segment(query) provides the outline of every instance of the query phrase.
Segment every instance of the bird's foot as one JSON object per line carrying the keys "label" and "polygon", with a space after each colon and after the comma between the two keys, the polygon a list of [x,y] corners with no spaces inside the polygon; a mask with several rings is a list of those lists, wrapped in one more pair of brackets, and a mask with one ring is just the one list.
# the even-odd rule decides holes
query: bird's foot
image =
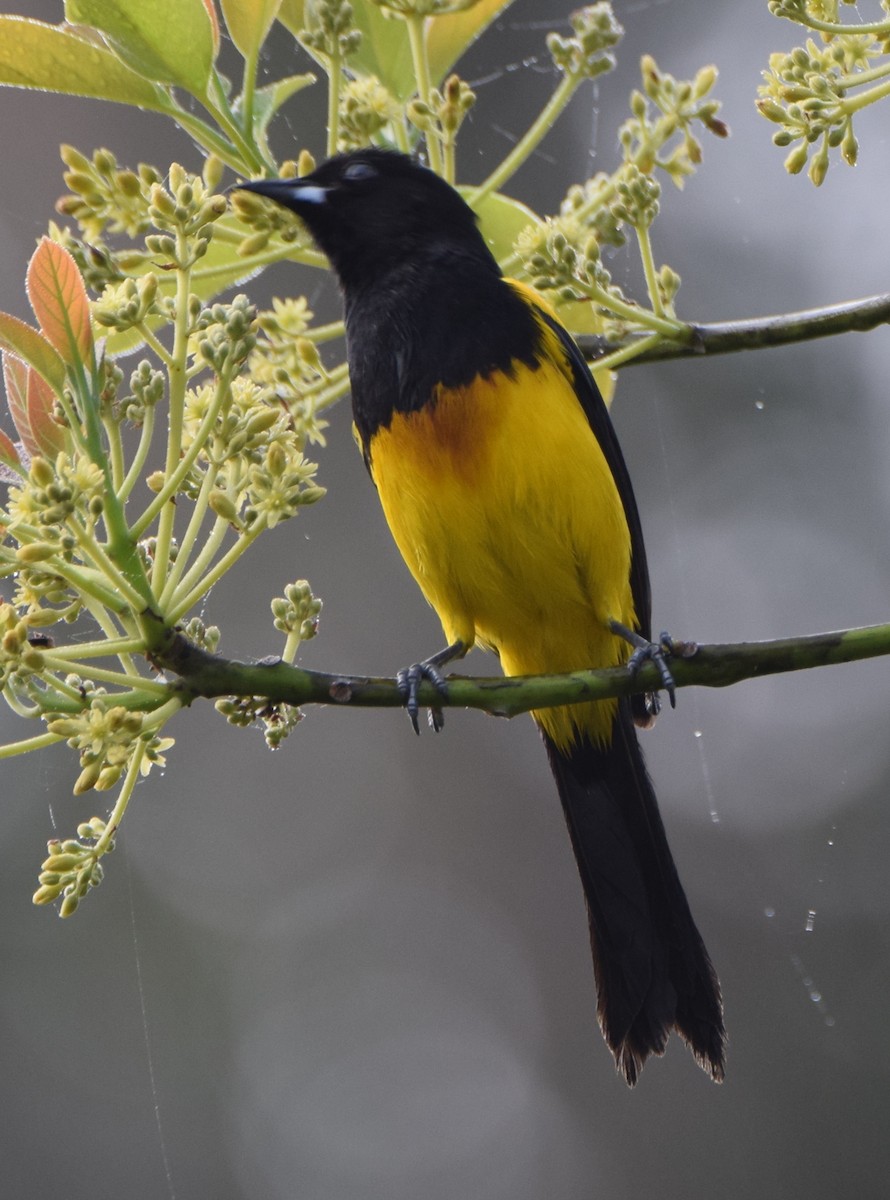
{"label": "bird's foot", "polygon": [[[658,669],[663,687],[669,697],[671,707],[676,708],[675,682],[666,658],[674,652],[674,642],[667,632],[660,633],[658,642],[651,641],[617,621],[610,621],[611,631],[629,643],[634,649],[626,665],[631,674],[635,675],[646,661],[652,661]],[[653,695],[653,717],[658,714],[658,697]]]}
{"label": "bird's foot", "polygon": [[[431,683],[443,698],[447,698],[447,682],[440,670],[441,667],[466,653],[467,648],[462,641],[457,641],[435,654],[424,660],[399,671],[396,676],[397,685],[415,732],[419,735],[419,704],[418,693],[423,680]],[[429,726],[438,733],[444,726],[444,713],[441,707],[431,704],[428,709]]]}

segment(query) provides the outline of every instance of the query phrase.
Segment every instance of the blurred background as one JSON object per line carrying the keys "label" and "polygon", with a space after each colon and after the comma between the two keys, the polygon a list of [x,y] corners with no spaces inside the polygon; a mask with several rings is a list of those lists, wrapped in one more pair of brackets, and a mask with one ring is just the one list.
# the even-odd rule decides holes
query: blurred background
{"label": "blurred background", "polygon": [[[0,1026],[0,1153],[5,1195],[214,1200],[537,1200],[541,1197],[884,1197],[890,1161],[890,961],[889,664],[878,660],[707,691],[686,689],[643,742],[682,879],[723,983],[730,1047],[727,1083],[715,1088],[676,1039],[631,1093],[617,1077],[599,1033],[582,897],[552,781],[532,724],[450,711],[443,735],[416,738],[398,713],[315,709],[275,755],[257,732],[232,730],[205,704],[181,715],[167,773],[138,790],[103,886],[69,923],[30,905],[45,841],[103,808],[103,796],[71,797],[74,761],[65,749],[3,764]],[[653,581],[655,627],[705,642],[785,636],[890,620],[889,336],[886,329],[783,350],[630,368],[622,372],[613,411],[641,507]],[[765,3],[716,6],[708,0],[617,0],[626,33],[615,72],[584,91],[509,190],[541,212],[554,211],[568,184],[617,163],[616,136],[645,51],[680,79],[713,61],[731,140],[705,139],[705,163],[683,193],[666,192],[654,250],[684,276],[678,311],[691,320],[723,320],[825,305],[888,290],[886,214],[890,161],[886,104],[859,116],[860,166],[833,165],[821,190],[788,175],[752,100],[769,52],[799,44],[799,29],[769,16]],[[352,441],[346,403],[334,412],[319,475],[329,497],[274,533],[243,568],[212,593],[203,615],[223,628],[223,653],[258,657],[277,649],[267,602],[301,575],[325,601],[320,633],[300,661],[321,669],[385,674],[440,647],[440,631],[393,548]],[[192,146],[160,119],[107,105],[5,89],[0,94],[0,308],[27,317],[23,268],[62,188],[58,143],[111,148],[121,163],[199,164]],[[561,0],[519,0],[459,65],[479,96],[459,157],[462,181],[478,183],[533,117],[555,84],[543,36],[567,25]],[[246,285],[257,302],[307,286],[318,313],[337,314],[334,289],[283,270]],[[311,131],[279,129],[279,154],[290,154],[289,136],[320,154],[324,94],[317,86]],[[280,29],[269,71],[295,70],[291,39]],[[19,0],[21,14],[60,21],[60,3]],[[622,285],[636,287],[636,261],[622,252],[609,265]],[[474,654],[467,670],[494,674],[494,662]],[[24,736],[4,709],[3,740]]]}

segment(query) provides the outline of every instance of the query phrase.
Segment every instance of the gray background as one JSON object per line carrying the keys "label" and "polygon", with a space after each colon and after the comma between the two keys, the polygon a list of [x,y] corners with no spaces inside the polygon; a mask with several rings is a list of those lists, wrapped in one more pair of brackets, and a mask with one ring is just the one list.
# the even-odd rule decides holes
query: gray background
{"label": "gray background", "polygon": [[[890,1164],[887,888],[890,679],[881,660],[740,685],[725,692],[686,691],[644,742],[681,874],[723,982],[731,1041],[728,1082],[716,1089],[676,1043],[630,1093],[616,1077],[597,1028],[582,900],[552,783],[531,724],[453,712],[443,736],[415,738],[398,714],[313,710],[280,753],[268,754],[257,733],[232,731],[205,705],[181,716],[169,771],[138,790],[105,885],[70,923],[29,905],[44,840],[98,810],[103,798],[71,798],[72,761],[65,751],[4,764],[0,928],[0,1159],[6,1195],[145,1198],[358,1200],[692,1197],[882,1197]],[[614,412],[644,514],[658,626],[704,641],[781,636],[888,620],[888,334],[883,331],[762,354],[637,368],[622,373]],[[516,195],[551,211],[570,181],[616,162],[614,135],[645,51],[679,77],[715,60],[732,140],[706,139],[704,167],[682,196],[669,192],[654,234],[656,253],[684,275],[679,308],[687,318],[717,320],[814,306],[887,290],[888,107],[860,117],[861,166],[832,168],[822,190],[786,175],[752,97],[770,51],[795,45],[797,30],[768,16],[765,4],[617,3],[626,30],[618,71],[584,94],[515,184]],[[324,669],[384,673],[440,646],[440,632],[393,549],[349,433],[346,405],[334,413],[320,475],[329,499],[267,538],[256,556],[211,596],[205,616],[223,626],[226,653],[258,656],[275,649],[267,603],[286,581],[305,575],[326,603],[320,635],[301,660]],[[122,161],[198,162],[188,143],[163,122],[122,108],[7,90],[0,92],[2,308],[24,315],[23,267],[62,187],[56,145],[110,146]],[[541,39],[568,5],[520,2],[471,53],[463,72],[485,83],[460,161],[464,180],[479,181],[553,86]],[[287,271],[249,285],[258,301],[299,286]],[[634,286],[633,256],[617,256],[615,276]],[[60,6],[31,0],[27,14],[57,20]],[[288,70],[288,39],[280,33],[274,70]],[[315,298],[322,313],[337,311],[331,291]],[[24,736],[4,712],[3,737]],[[470,669],[487,674],[494,664],[474,655]],[[503,69],[539,54],[528,70]]]}

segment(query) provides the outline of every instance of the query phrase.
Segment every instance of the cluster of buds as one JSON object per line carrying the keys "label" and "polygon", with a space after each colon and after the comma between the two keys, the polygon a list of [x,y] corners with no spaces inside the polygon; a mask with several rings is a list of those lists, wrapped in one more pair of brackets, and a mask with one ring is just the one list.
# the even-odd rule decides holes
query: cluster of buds
{"label": "cluster of buds", "polygon": [[118,283],[110,283],[103,288],[100,299],[92,305],[93,320],[101,327],[122,332],[141,325],[154,310],[158,291],[158,277],[153,273],[149,273],[138,279],[126,278]]}
{"label": "cluster of buds", "polygon": [[346,151],[367,146],[389,125],[401,119],[403,110],[397,99],[375,75],[369,75],[346,81],[340,93],[338,150]]}
{"label": "cluster of buds", "polygon": [[[18,612],[25,613],[29,629],[38,629],[50,626],[59,621],[73,622],[79,615],[83,607],[83,599],[73,591],[62,577],[52,570],[52,563],[41,562],[31,565],[22,565],[20,559],[15,559],[15,572],[16,586],[10,602]],[[59,549],[63,557],[70,557],[74,547],[74,538],[63,538]]]}
{"label": "cluster of buds", "polygon": [[43,659],[40,649],[30,643],[29,632],[33,624],[28,617],[22,617],[10,603],[0,603],[0,685],[5,687],[12,676],[20,681],[41,670],[43,666]]}
{"label": "cluster of buds", "polygon": [[271,442],[261,461],[249,469],[245,490],[247,505],[243,513],[244,524],[249,528],[260,520],[266,528],[273,528],[282,521],[293,517],[301,507],[315,503],[326,494],[326,489],[313,483],[318,464],[306,460],[289,438]]}
{"label": "cluster of buds", "polygon": [[[62,147],[63,160],[73,165],[65,177],[73,192],[56,203],[58,212],[76,218],[84,240],[78,239],[70,230],[51,224],[50,236],[73,255],[87,286],[100,293],[144,273],[157,263],[167,266],[193,263],[207,251],[213,223],[226,212],[226,198],[215,193],[222,176],[222,163],[212,155],[206,160],[202,176],[188,175],[180,165],[172,164],[166,189],[162,174],[153,166],[141,163],[136,171],[119,168],[110,150],[96,150],[92,162],[71,147]],[[138,305],[148,314],[153,296],[146,300],[141,289],[158,285],[147,283],[138,291],[117,289],[101,301],[97,311],[111,318],[100,322],[109,328],[125,330],[138,322]],[[104,231],[136,237],[146,234],[144,244],[113,249],[102,240]]]}
{"label": "cluster of buds", "polygon": [[239,294],[231,302],[214,304],[200,312],[193,327],[193,343],[200,358],[218,375],[230,376],[247,358],[254,346],[256,338],[255,327],[256,310],[245,294]]}
{"label": "cluster of buds", "polygon": [[286,586],[283,596],[271,600],[271,609],[276,629],[301,641],[309,640],[316,635],[322,604],[321,599],[314,596],[307,580],[299,580]]}
{"label": "cluster of buds", "polygon": [[[305,460],[288,410],[275,400],[269,401],[265,390],[246,377],[236,377],[227,390],[227,402],[219,408],[211,431],[205,432],[192,475],[183,485],[188,494],[196,494],[205,471],[213,472],[213,487],[208,497],[211,509],[238,530],[250,529],[258,521],[270,528],[295,515],[300,507],[317,502],[326,491],[313,483],[318,464]],[[205,427],[217,395],[216,387],[209,384],[188,392],[182,443],[187,450]],[[164,476],[158,472],[157,486],[163,486]]]}
{"label": "cluster of buds", "polygon": [[440,16],[466,11],[474,7],[480,0],[371,0],[375,5],[387,12],[404,18]]}
{"label": "cluster of buds", "polygon": [[516,248],[534,287],[542,290],[554,292],[558,301],[566,302],[589,298],[596,292],[607,292],[613,285],[609,274],[602,262],[597,241],[570,217],[549,218],[543,225],[529,226],[519,238]]}
{"label": "cluster of buds", "polygon": [[158,183],[153,184],[150,190],[149,218],[154,228],[165,232],[149,234],[144,241],[148,252],[181,269],[189,268],[207,252],[212,232],[212,224],[227,212],[227,202],[225,196],[213,192],[202,177],[189,174],[178,164],[173,163],[169,173],[169,189]]}
{"label": "cluster of buds", "polygon": [[[703,149],[691,129],[697,123],[720,138],[728,137],[728,127],[718,116],[721,102],[708,98],[717,80],[716,67],[708,66],[700,69],[693,80],[679,80],[660,70],[652,57],[646,54],[641,60],[642,91],[636,90],[631,94],[631,118],[621,126],[619,137],[625,162],[632,162],[645,174],[651,174],[656,166],[667,173],[679,188],[701,161]],[[664,151],[664,147],[677,134],[683,135],[668,155]]]}
{"label": "cluster of buds", "polygon": [[99,816],[83,823],[77,829],[77,839],[53,839],[47,842],[48,857],[42,862],[39,878],[40,886],[33,896],[33,902],[38,905],[51,904],[61,897],[59,915],[64,918],[72,915],[90,888],[98,886],[102,881],[104,870],[100,861],[102,855],[114,850],[114,841],[107,836],[106,824]]}
{"label": "cluster of buds", "polygon": [[604,1],[573,12],[570,18],[573,33],[569,38],[552,31],[547,38],[547,47],[558,70],[573,78],[594,78],[614,68],[615,60],[612,50],[622,38],[624,31],[616,19],[611,4]]}
{"label": "cluster of buds", "polygon": [[7,508],[8,530],[16,535],[20,543],[16,553],[16,561],[23,566],[31,566],[45,561],[58,554],[69,562],[77,542],[67,527],[74,521],[91,530],[102,514],[105,502],[105,479],[100,467],[79,455],[73,457],[63,451],[57,455],[54,465],[40,455],[32,459],[27,477],[20,486],[9,488]]}
{"label": "cluster of buds", "polygon": [[299,34],[300,41],[313,53],[327,60],[344,60],[353,54],[360,44],[362,35],[355,25],[353,9],[348,0],[318,0],[314,4],[307,6],[306,13],[308,24]]}
{"label": "cluster of buds", "polygon": [[136,170],[120,168],[112,152],[103,148],[95,151],[91,161],[70,145],[62,145],[60,152],[67,169],[63,177],[70,193],[57,200],[56,208],[59,213],[76,220],[87,240],[96,240],[106,228],[113,233],[124,233],[133,238],[147,231],[152,223],[149,213],[150,188],[161,183],[162,177],[156,167],[141,163]]}
{"label": "cluster of buds", "polygon": [[315,342],[307,335],[313,315],[304,296],[285,300],[273,299],[273,308],[258,314],[257,321],[260,332],[248,362],[249,377],[262,387],[264,398],[285,406],[290,414],[292,434],[301,449],[308,443],[324,444],[325,421],[318,416],[316,406],[320,386],[328,377]]}
{"label": "cluster of buds", "polygon": [[[279,406],[266,403],[261,390],[249,378],[239,377],[232,382],[227,403],[219,411],[213,428],[203,440],[198,456],[199,465],[205,463],[218,471],[227,463],[242,464],[243,472],[260,457],[272,437],[286,433],[287,418]],[[182,446],[188,450],[201,432],[208,412],[215,403],[216,388],[208,384],[187,393]]]}
{"label": "cluster of buds", "polygon": [[165,766],[164,752],[174,744],[172,738],[161,738],[144,732],[145,713],[130,711],[119,705],[109,705],[108,698],[96,695],[86,709],[74,715],[53,718],[48,721],[49,732],[66,739],[69,746],[78,751],[82,770],[73,790],[76,796],[94,788],[98,791],[108,790],[117,783],[131,759],[139,741],[144,742],[141,772],[147,774],[152,765]]}
{"label": "cluster of buds", "polygon": [[193,617],[188,620],[182,628],[181,632],[188,641],[209,653],[216,653],[221,639],[221,632],[217,626],[212,625],[208,626],[198,617]]}
{"label": "cluster of buds", "polygon": [[453,73],[445,81],[441,91],[432,88],[428,100],[417,97],[408,104],[407,115],[412,123],[425,134],[435,133],[443,143],[449,144],[454,142],[460,127],[476,100],[476,95],[465,81]]}
{"label": "cluster of buds", "polygon": [[263,729],[264,737],[270,749],[277,749],[292,729],[296,727],[303,718],[301,708],[283,703],[271,703],[264,698],[252,697],[225,697],[215,702],[215,708],[231,724],[240,728],[246,728],[259,723]]}
{"label": "cluster of buds", "polygon": [[811,39],[790,53],[777,53],[770,56],[769,70],[763,73],[764,83],[759,89],[758,111],[779,127],[773,135],[774,144],[781,147],[793,146],[785,161],[786,170],[793,175],[801,172],[808,162],[811,148],[818,142],[818,146],[810,162],[808,176],[817,187],[823,182],[828,169],[830,151],[839,147],[843,160],[854,166],[858,157],[858,143],[853,131],[853,106],[848,105],[847,96],[856,83],[856,72],[867,72],[875,55],[885,53],[885,46],[873,35],[857,35],[853,33],[838,36],[822,46]]}
{"label": "cluster of buds", "polygon": [[166,381],[163,372],[153,367],[149,360],[143,358],[131,374],[129,382],[130,392],[118,401],[118,411],[123,418],[137,427],[143,424],[147,412],[155,407],[163,399],[166,389]]}
{"label": "cluster of buds", "polygon": [[[239,222],[249,227],[252,232],[242,239],[238,247],[238,256],[245,258],[262,253],[274,237],[286,244],[295,244],[306,239],[304,227],[293,213],[282,205],[276,204],[252,192],[237,189],[230,197],[231,207]],[[290,161],[281,164],[278,174],[281,178],[296,178],[310,173],[314,167],[314,161],[311,155],[304,151],[296,162]]]}
{"label": "cluster of buds", "polygon": [[616,182],[616,199],[609,205],[610,215],[614,223],[627,224],[639,229],[649,228],[658,213],[661,188],[657,180],[650,175],[644,174],[631,162]]}
{"label": "cluster of buds", "polygon": [[583,230],[594,236],[600,247],[609,245],[617,248],[625,245],[627,240],[624,223],[617,218],[609,201],[614,194],[615,186],[612,177],[602,171],[584,183],[571,185],[560,207],[560,215],[570,229]]}

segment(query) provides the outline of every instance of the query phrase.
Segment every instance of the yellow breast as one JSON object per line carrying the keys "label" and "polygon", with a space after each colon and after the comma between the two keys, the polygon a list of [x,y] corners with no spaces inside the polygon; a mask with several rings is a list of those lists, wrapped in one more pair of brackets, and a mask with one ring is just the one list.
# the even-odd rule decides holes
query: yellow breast
{"label": "yellow breast", "polygon": [[[371,468],[389,526],[409,568],[441,621],[448,641],[479,642],[497,652],[507,675],[555,672],[616,664],[626,658],[627,649],[606,627],[610,617],[632,626],[634,617],[629,579],[631,546],[623,507],[607,462],[576,397],[557,350],[535,370],[518,363],[511,377],[498,373],[457,390],[440,389],[433,403],[414,413],[395,413],[389,426],[378,430],[371,443]],[[560,746],[568,745],[578,727],[600,740],[610,731],[614,704],[602,703],[535,713],[535,717]]]}

